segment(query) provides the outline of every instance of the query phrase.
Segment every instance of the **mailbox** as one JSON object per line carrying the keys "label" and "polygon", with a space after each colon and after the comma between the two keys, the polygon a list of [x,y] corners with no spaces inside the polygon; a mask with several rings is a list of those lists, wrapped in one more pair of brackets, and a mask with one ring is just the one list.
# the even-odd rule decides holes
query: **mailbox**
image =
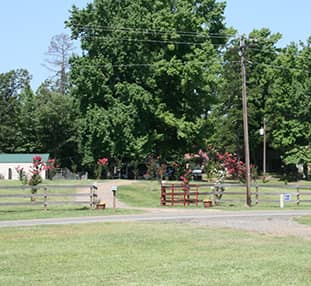
{"label": "mailbox", "polygon": [[114,197],[116,194],[117,190],[117,186],[112,186],[111,190],[112,190]]}

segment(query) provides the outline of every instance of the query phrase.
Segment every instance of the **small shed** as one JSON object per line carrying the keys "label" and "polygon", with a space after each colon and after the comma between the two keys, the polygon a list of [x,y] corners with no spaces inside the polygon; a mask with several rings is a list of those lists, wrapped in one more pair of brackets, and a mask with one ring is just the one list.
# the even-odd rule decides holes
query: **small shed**
{"label": "small shed", "polygon": [[[17,168],[23,168],[26,172],[27,173],[32,165],[33,161],[33,157],[38,155],[41,156],[43,162],[47,163],[49,157],[49,153],[39,154],[27,154],[23,153],[17,154],[11,154],[4,153],[0,154],[0,178],[11,180],[18,180],[19,178],[19,174],[17,170]],[[42,178],[46,178],[46,171],[44,170],[41,174]]]}

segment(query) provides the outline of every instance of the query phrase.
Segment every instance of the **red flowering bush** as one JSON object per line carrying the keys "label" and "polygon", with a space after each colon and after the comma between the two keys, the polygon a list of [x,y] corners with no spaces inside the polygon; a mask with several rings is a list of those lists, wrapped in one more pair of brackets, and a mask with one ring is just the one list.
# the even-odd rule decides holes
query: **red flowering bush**
{"label": "red flowering bush", "polygon": [[33,163],[29,170],[30,174],[30,177],[28,181],[28,184],[32,186],[35,186],[41,183],[42,181],[41,172],[46,168],[45,164],[42,160],[42,157],[38,155],[33,157]]}
{"label": "red flowering bush", "polygon": [[[19,178],[22,182],[23,184],[27,184],[31,186],[35,186],[41,183],[42,181],[41,173],[44,171],[49,170],[53,170],[54,168],[55,159],[49,159],[46,165],[41,156],[37,155],[35,156],[34,156],[32,160],[33,160],[32,164],[27,175],[26,171],[21,167],[19,165],[16,169],[16,170],[19,174]],[[35,188],[31,188],[31,192],[34,194],[38,190]]]}
{"label": "red flowering bush", "polygon": [[[227,174],[232,176],[233,178],[238,179],[242,182],[245,182],[246,178],[246,164],[238,158],[236,154],[232,154],[227,152],[223,154],[217,153],[217,157],[221,165],[227,173]],[[255,165],[250,164],[250,169],[252,176],[256,176],[256,169]]]}
{"label": "red flowering bush", "polygon": [[105,176],[106,176],[108,164],[109,164],[109,159],[105,157],[98,159],[97,164],[98,168],[97,169],[97,179],[100,179],[102,176],[103,171],[105,171],[104,177]]}
{"label": "red flowering bush", "polygon": [[[217,178],[217,182],[223,183],[226,176],[230,176],[235,179],[239,179],[241,182],[245,182],[246,176],[246,164],[239,159],[237,155],[227,152],[223,153],[217,152],[213,146],[208,146],[206,152],[201,149],[195,154],[185,154],[184,159],[185,157],[187,161],[192,167],[196,167],[200,166],[204,171],[208,178]],[[256,176],[256,168],[254,165],[250,165],[252,177]]]}
{"label": "red flowering bush", "polygon": [[98,158],[97,164],[102,166],[107,165],[109,161],[108,158],[104,158],[106,157],[99,159]]}

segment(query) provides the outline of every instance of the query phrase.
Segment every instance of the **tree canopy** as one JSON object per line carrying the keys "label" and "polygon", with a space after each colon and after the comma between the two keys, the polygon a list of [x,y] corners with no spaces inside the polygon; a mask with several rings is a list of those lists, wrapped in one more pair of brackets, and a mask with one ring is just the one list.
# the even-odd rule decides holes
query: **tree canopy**
{"label": "tree canopy", "polygon": [[[71,39],[66,35],[53,36],[49,49],[50,55],[57,56],[48,60],[56,65],[59,78],[56,82],[45,80],[37,91],[33,91],[30,86],[31,76],[27,70],[19,69],[0,74],[0,152],[48,152],[59,159],[62,165],[75,170],[86,169],[93,172],[99,158],[108,157],[110,164],[130,163],[137,168],[138,163],[156,158],[163,161],[170,161],[189,153],[193,153],[210,148],[215,151],[228,152],[243,160],[244,153],[241,85],[240,38],[234,29],[226,26],[224,14],[225,2],[214,0],[95,0],[84,8],[72,7],[66,25],[71,31]],[[268,161],[276,160],[278,165],[268,164],[268,170],[280,169],[282,160],[284,164],[303,164],[306,176],[307,165],[311,160],[311,78],[311,36],[306,42],[294,43],[282,48],[277,45],[282,35],[264,28],[253,30],[246,38],[245,58],[246,62],[249,132],[251,161],[260,166],[262,162],[262,138],[258,132],[265,120],[268,152]],[[71,40],[79,40],[81,45],[81,54],[69,56],[72,47]]]}
{"label": "tree canopy", "polygon": [[81,123],[81,136],[84,141],[86,161],[93,160],[102,155],[117,156],[126,159],[138,158],[149,153],[159,154],[167,158],[175,154],[188,151],[201,145],[205,141],[209,131],[208,113],[217,96],[217,88],[221,80],[219,76],[222,70],[220,49],[227,43],[227,37],[223,14],[225,3],[213,1],[191,1],[187,0],[173,1],[146,1],[142,0],[128,1],[97,0],[83,9],[73,7],[67,26],[71,28],[73,37],[81,40],[83,55],[72,59],[71,81],[74,86],[72,95],[80,101],[80,110],[85,116]]}

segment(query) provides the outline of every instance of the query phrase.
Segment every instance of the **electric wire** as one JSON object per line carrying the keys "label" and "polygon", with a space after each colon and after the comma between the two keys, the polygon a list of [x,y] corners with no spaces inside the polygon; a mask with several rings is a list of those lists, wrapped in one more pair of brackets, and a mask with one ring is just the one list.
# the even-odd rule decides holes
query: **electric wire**
{"label": "electric wire", "polygon": [[[81,25],[84,31],[90,30],[97,31],[120,32],[140,34],[155,35],[170,35],[174,34],[178,36],[191,37],[206,39],[222,39],[227,37],[230,38],[238,36],[238,33],[207,33],[207,35],[197,32],[166,30],[149,29],[127,28],[121,27],[103,26],[95,25],[86,27]],[[167,40],[149,39],[127,38],[120,38],[115,40],[131,42],[137,42],[155,44],[164,44],[187,45],[201,45],[206,43],[206,41],[196,42],[198,41],[189,41]],[[261,64],[277,69],[303,71],[310,73],[309,71],[303,69],[286,67],[284,66],[261,63],[252,62],[252,63]],[[129,64],[111,65],[117,67],[138,67],[149,66],[156,65],[153,63],[140,63],[136,64]],[[216,43],[210,43],[212,46],[225,48],[229,43],[218,44]],[[257,48],[254,46],[247,46],[250,50],[262,52],[264,48]],[[112,38],[108,39],[104,36],[92,35],[90,36],[95,39],[100,38],[107,39],[107,43]],[[276,51],[282,50],[282,48],[276,48]],[[174,63],[166,63],[166,65],[171,65]]]}
{"label": "electric wire", "polygon": [[[186,45],[200,45],[208,43],[206,42],[201,42],[185,41],[167,40],[160,40],[146,39],[128,38],[119,38],[115,40],[122,41],[134,42],[151,43],[167,44]],[[209,43],[214,46],[224,47],[227,44],[217,44]],[[98,37],[95,36],[95,38],[101,38],[106,39],[107,43],[110,40],[102,36]]]}
{"label": "electric wire", "polygon": [[94,25],[90,25],[86,26],[81,24],[82,25],[75,25],[75,27],[81,27],[83,28],[80,33],[82,32],[91,31],[103,31],[118,32],[116,31],[129,33],[130,32],[138,34],[148,34],[155,35],[153,34],[162,35],[170,35],[175,34],[186,37],[190,37],[211,38],[218,38],[233,37],[237,35],[237,33],[236,32],[226,33],[213,33],[207,32],[207,34],[203,34],[205,33],[204,29],[202,32],[191,32],[187,31],[171,30],[166,30],[148,29],[134,28],[116,27],[108,26]]}

